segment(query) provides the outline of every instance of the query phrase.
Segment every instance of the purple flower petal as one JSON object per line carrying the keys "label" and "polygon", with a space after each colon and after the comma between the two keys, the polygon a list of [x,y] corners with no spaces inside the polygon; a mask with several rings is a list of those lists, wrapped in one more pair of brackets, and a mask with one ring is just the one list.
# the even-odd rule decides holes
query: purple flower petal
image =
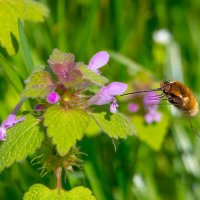
{"label": "purple flower petal", "polygon": [[117,103],[116,99],[114,98],[112,103],[110,107],[110,112],[112,113],[116,113],[117,109],[117,107],[119,107],[119,105]]}
{"label": "purple flower petal", "polygon": [[0,141],[5,141],[6,137],[6,130],[2,125],[0,128]]}
{"label": "purple flower petal", "polygon": [[102,105],[107,104],[112,102],[111,106],[110,107],[110,112],[111,112],[115,113],[117,109],[118,105],[115,98],[115,95],[119,95],[123,93],[124,93],[127,88],[127,85],[123,83],[117,82],[113,82],[106,86],[100,89],[100,91],[88,100],[88,105]]}
{"label": "purple flower petal", "polygon": [[160,100],[158,96],[155,92],[149,92],[144,96],[143,100],[144,104],[148,106],[149,105],[158,105],[160,102]]}
{"label": "purple flower petal", "polygon": [[11,114],[6,118],[8,119],[4,120],[1,126],[5,128],[9,128],[13,126],[16,122],[16,115],[12,114]]}
{"label": "purple flower petal", "polygon": [[123,94],[126,90],[127,88],[127,84],[119,82],[114,82],[110,83],[107,87],[106,85],[107,91],[107,93],[113,96],[119,95]]}
{"label": "purple flower petal", "polygon": [[102,88],[101,88],[99,92],[88,100],[89,105],[102,105],[107,104],[113,101],[114,96],[117,95],[123,94],[127,88],[127,85],[123,83],[117,82],[113,82],[109,84],[109,85]]}
{"label": "purple flower petal", "polygon": [[50,104],[54,104],[58,102],[60,98],[59,94],[57,92],[53,91],[54,92],[49,93],[46,98],[46,101]]}
{"label": "purple flower petal", "polygon": [[154,92],[149,92],[144,96],[143,101],[144,105],[146,110],[150,111],[151,110],[156,110],[160,102],[160,100],[156,93]]}
{"label": "purple flower petal", "polygon": [[128,106],[128,110],[133,113],[137,112],[139,109],[139,105],[135,103],[129,103]]}
{"label": "purple flower petal", "polygon": [[5,128],[6,129],[10,128],[11,127],[17,123],[18,123],[25,120],[25,118],[24,117],[17,119],[16,120],[16,115],[12,114],[11,114],[6,118],[8,119],[4,120],[1,126]]}
{"label": "purple flower petal", "polygon": [[93,56],[89,62],[88,67],[91,70],[96,73],[99,73],[99,70],[98,69],[104,66],[105,65],[106,65],[109,60],[109,55],[108,53],[104,51],[99,51],[101,52],[98,52]]}
{"label": "purple flower petal", "polygon": [[162,115],[161,117],[161,113],[156,111],[157,110],[151,110],[150,112],[145,115],[145,120],[147,124],[150,124],[154,122],[158,122],[161,121]]}
{"label": "purple flower petal", "polygon": [[13,127],[14,125],[25,120],[25,117],[24,117],[17,119],[15,114],[10,114],[7,118],[7,119],[3,121],[2,125],[0,127],[0,139],[1,141],[5,141],[6,137],[6,129]]}
{"label": "purple flower petal", "polygon": [[107,89],[106,87],[102,87],[100,91],[88,100],[88,103],[91,105],[102,105],[107,104],[111,102],[112,102],[113,98],[113,96],[107,93]]}
{"label": "purple flower petal", "polygon": [[153,121],[152,115],[149,113],[147,113],[144,117],[145,121],[147,124],[151,124]]}
{"label": "purple flower petal", "polygon": [[154,121],[156,122],[160,122],[162,118],[162,116],[160,112],[156,112],[155,114],[154,112]]}

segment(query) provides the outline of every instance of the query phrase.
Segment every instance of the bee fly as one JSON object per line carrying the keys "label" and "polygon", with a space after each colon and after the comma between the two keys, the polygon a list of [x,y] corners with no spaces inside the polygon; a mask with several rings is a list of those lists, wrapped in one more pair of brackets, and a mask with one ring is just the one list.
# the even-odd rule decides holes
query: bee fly
{"label": "bee fly", "polygon": [[162,99],[164,96],[166,100],[173,105],[184,112],[186,114],[187,114],[191,127],[195,132],[197,132],[194,128],[191,122],[191,117],[193,117],[197,115],[199,111],[199,108],[197,100],[193,94],[191,90],[182,83],[178,81],[174,81],[168,82],[170,81],[165,81],[160,83],[160,88],[155,88],[157,89],[139,91],[128,93],[123,94],[122,96],[127,95],[141,93],[149,92],[154,91],[160,91],[163,93],[157,97]]}

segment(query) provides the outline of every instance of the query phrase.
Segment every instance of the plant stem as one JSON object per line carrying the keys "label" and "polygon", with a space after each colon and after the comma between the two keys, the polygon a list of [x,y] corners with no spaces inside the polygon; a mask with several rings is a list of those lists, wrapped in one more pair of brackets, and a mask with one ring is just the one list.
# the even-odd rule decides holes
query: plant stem
{"label": "plant stem", "polygon": [[12,112],[12,114],[16,114],[17,112],[20,108],[24,102],[25,100],[23,97],[18,104],[16,106]]}
{"label": "plant stem", "polygon": [[56,185],[57,189],[61,189],[62,187],[62,167],[58,167],[56,170]]}

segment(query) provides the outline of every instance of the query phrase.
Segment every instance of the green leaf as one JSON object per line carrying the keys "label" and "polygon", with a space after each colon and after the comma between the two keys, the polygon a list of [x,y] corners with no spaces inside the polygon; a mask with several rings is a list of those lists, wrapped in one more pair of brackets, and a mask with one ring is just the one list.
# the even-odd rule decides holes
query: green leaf
{"label": "green leaf", "polygon": [[59,64],[64,66],[62,67],[67,67],[64,69],[69,70],[70,70],[73,65],[75,64],[74,62],[75,58],[73,54],[64,52],[58,49],[53,49],[53,51],[48,60],[48,62],[51,66],[52,63],[52,65],[57,64],[55,65]]}
{"label": "green leaf", "polygon": [[69,149],[75,145],[76,141],[81,139],[90,121],[90,116],[86,113],[84,111],[78,110],[66,110],[57,105],[53,105],[47,109],[44,115],[44,125],[47,126],[47,132],[50,138],[51,137],[52,137],[53,143],[57,145],[57,149],[60,155],[62,156],[66,154],[69,150]]}
{"label": "green leaf", "polygon": [[44,137],[42,131],[41,132],[39,125],[38,127],[39,120],[30,115],[26,115],[24,121],[17,124],[13,127],[9,129],[7,129],[7,134],[6,141],[1,144],[0,149],[0,172],[6,167],[8,167],[13,163],[16,161],[21,161],[34,152],[41,144]]}
{"label": "green leaf", "polygon": [[157,123],[150,124],[146,124],[144,120],[144,117],[139,115],[136,115],[132,117],[132,121],[134,124],[136,128],[138,138],[143,141],[147,143],[151,148],[155,150],[159,150],[160,149],[165,136],[167,132],[168,123],[168,119],[166,115],[162,114],[162,118],[161,122]]}
{"label": "green leaf", "polygon": [[30,76],[26,82],[26,86],[24,92],[22,93],[22,97],[27,98],[45,98],[51,91],[55,89],[55,84],[54,84],[50,75],[47,71],[39,71],[35,72]]}
{"label": "green leaf", "polygon": [[84,79],[93,83],[100,86],[104,86],[107,82],[108,83],[109,80],[103,76],[100,75],[93,72],[94,71],[89,70],[87,66],[85,65],[81,65],[80,68],[79,68],[82,73],[83,77],[83,79]]}
{"label": "green leaf", "polygon": [[34,1],[30,0],[25,0],[27,1],[21,0],[14,1],[12,0],[0,0],[0,31],[0,44],[7,50],[8,54],[13,55],[17,52],[16,51],[13,45],[13,35],[17,40],[18,41],[19,40],[18,27],[18,18],[22,20],[27,20],[36,22],[40,22],[44,21],[44,19],[48,14],[48,9],[43,5]]}
{"label": "green leaf", "polygon": [[103,131],[111,137],[114,138],[118,139],[119,138],[125,138],[129,135],[133,135],[135,132],[134,126],[133,125],[129,119],[127,117],[120,113],[110,114],[103,112],[101,113],[90,113],[93,118],[94,118],[96,122]]}
{"label": "green leaf", "polygon": [[70,190],[71,191],[66,191],[62,189],[58,190],[57,189],[51,190],[45,186],[41,184],[36,184],[32,186],[31,186],[28,192],[26,192],[23,199],[26,200],[66,200],[95,200],[95,198],[92,194],[92,193],[89,189],[85,188],[82,186],[76,187]]}

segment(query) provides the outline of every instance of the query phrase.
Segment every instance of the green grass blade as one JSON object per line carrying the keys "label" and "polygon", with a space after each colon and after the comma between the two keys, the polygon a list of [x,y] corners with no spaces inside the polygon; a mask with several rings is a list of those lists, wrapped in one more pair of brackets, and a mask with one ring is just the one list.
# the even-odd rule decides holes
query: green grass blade
{"label": "green grass blade", "polygon": [[92,190],[97,199],[105,200],[107,198],[104,195],[101,185],[101,179],[100,181],[96,175],[95,169],[94,168],[90,162],[88,162],[84,164],[84,171],[89,180],[90,184],[91,184]]}
{"label": "green grass blade", "polygon": [[2,55],[1,53],[0,55],[0,66],[3,70],[6,78],[9,82],[10,83],[12,84],[16,91],[20,93],[23,89],[23,85],[20,79],[15,70],[12,66],[13,65],[10,65]]}
{"label": "green grass blade", "polygon": [[59,2],[58,0],[57,7],[57,14],[58,24],[59,30],[57,40],[58,48],[63,50],[67,50],[68,48],[68,43],[66,39],[68,26],[66,20],[66,1],[64,0],[60,0]]}
{"label": "green grass blade", "polygon": [[23,29],[22,23],[18,18],[18,28],[19,32],[20,40],[24,54],[25,58],[26,65],[27,67],[27,71],[29,75],[32,70],[33,72],[33,63],[30,50],[28,44],[26,36]]}

